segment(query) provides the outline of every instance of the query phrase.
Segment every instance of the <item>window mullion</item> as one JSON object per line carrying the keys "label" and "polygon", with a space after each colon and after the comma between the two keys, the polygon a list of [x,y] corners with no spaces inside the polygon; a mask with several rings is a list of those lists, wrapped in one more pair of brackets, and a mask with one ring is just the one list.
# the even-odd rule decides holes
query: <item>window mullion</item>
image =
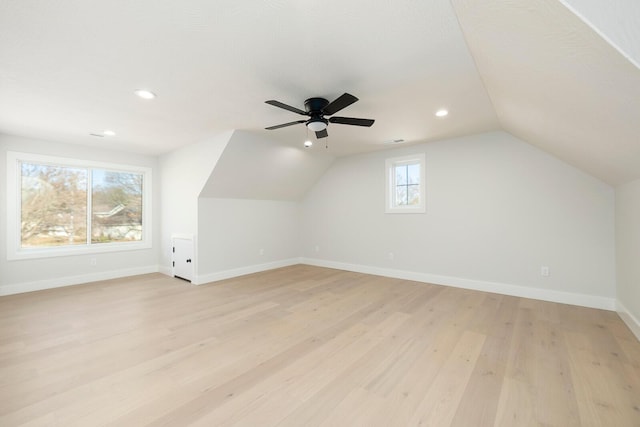
{"label": "window mullion", "polygon": [[92,220],[91,222],[92,214],[92,190],[93,186],[92,179],[93,175],[92,173],[92,169],[87,169],[87,197],[86,220],[86,244],[89,245],[91,244],[92,231],[91,226]]}
{"label": "window mullion", "polygon": [[409,205],[409,164],[405,164],[405,196],[403,201],[405,205]]}
{"label": "window mullion", "polygon": [[22,246],[22,214],[23,208],[22,204],[23,200],[22,193],[23,184],[22,183],[23,179],[22,172],[23,165],[23,161],[17,161],[17,167],[18,169],[16,174],[14,175],[17,181],[16,195],[15,202],[16,200],[17,211],[15,211],[17,221],[13,225],[17,233],[17,238],[16,243],[19,250]]}

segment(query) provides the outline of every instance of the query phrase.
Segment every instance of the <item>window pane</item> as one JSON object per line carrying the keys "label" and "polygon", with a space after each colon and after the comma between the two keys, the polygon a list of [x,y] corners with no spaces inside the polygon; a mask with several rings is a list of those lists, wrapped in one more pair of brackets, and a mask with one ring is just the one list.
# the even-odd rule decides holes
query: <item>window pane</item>
{"label": "window pane", "polygon": [[396,186],[395,199],[395,205],[397,206],[402,205],[406,205],[407,203],[407,187],[403,185],[404,186]]}
{"label": "window pane", "polygon": [[419,185],[411,185],[409,186],[408,187],[408,205],[419,205],[420,203],[420,192]]}
{"label": "window pane", "polygon": [[425,200],[425,156],[423,152],[399,157],[385,159],[385,176],[386,180],[385,209],[385,213],[426,213]]}
{"label": "window pane", "polygon": [[406,165],[403,165],[399,166],[395,166],[395,173],[396,179],[395,184],[398,185],[403,185],[407,183],[407,169]]}
{"label": "window pane", "polygon": [[21,248],[32,247],[75,245],[86,244],[86,227],[87,173],[86,169],[28,163],[22,162],[21,170]]}
{"label": "window pane", "polygon": [[420,165],[418,164],[412,164],[407,166],[408,183],[411,184],[419,184],[420,182]]}
{"label": "window pane", "polygon": [[142,205],[143,175],[138,173],[118,172],[94,169],[92,173],[92,243],[104,243],[134,241],[142,241]]}

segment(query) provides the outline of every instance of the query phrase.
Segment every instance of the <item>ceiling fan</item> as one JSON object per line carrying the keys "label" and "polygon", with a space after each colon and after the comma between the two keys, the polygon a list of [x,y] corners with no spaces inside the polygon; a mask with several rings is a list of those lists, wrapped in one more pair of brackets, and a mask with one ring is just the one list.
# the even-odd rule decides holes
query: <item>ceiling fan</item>
{"label": "ceiling fan", "polygon": [[325,116],[331,116],[341,110],[358,101],[358,97],[345,93],[331,102],[323,98],[316,97],[307,99],[304,103],[305,107],[305,111],[285,104],[275,100],[264,101],[268,104],[302,115],[309,116],[309,119],[295,121],[265,128],[268,130],[273,130],[297,124],[305,123],[309,130],[314,131],[317,138],[324,138],[328,136],[327,129],[328,123],[332,123],[361,126],[369,127],[373,125],[374,120],[368,119],[335,116],[327,119]]}

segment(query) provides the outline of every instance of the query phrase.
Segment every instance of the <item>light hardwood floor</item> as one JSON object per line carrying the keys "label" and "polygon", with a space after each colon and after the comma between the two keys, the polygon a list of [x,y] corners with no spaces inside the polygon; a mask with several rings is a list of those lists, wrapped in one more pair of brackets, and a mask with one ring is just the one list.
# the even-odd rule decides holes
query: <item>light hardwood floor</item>
{"label": "light hardwood floor", "polygon": [[640,344],[615,313],[335,270],[300,265],[196,287],[177,279],[155,274],[0,298],[0,426],[228,426],[426,426],[640,426]]}

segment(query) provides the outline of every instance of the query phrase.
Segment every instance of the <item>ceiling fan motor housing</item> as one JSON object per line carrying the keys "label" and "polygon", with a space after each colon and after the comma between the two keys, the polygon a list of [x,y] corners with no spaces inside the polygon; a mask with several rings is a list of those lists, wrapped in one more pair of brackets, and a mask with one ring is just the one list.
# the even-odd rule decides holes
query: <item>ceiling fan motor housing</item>
{"label": "ceiling fan motor housing", "polygon": [[329,103],[329,101],[323,98],[310,98],[304,101],[305,106],[305,110],[309,113],[313,114],[316,113],[320,116],[322,111]]}

